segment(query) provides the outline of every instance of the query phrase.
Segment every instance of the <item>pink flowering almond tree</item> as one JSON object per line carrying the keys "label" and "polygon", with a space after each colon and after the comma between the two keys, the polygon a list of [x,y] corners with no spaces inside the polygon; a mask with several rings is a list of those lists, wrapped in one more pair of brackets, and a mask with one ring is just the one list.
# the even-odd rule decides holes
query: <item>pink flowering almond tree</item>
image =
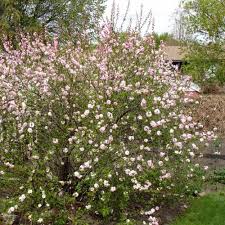
{"label": "pink flowering almond tree", "polygon": [[38,37],[23,37],[18,50],[11,49],[10,44],[6,43],[6,52],[0,54],[0,127],[1,131],[0,142],[1,151],[0,160],[1,181],[17,180],[18,188],[8,196],[5,206],[5,213],[19,215],[20,219],[32,224],[59,224],[78,224],[84,224],[83,215],[95,215],[110,221],[122,221],[126,224],[131,224],[130,212],[134,209],[146,220],[142,223],[155,225],[160,223],[160,219],[154,216],[165,202],[182,199],[193,193],[204,178],[200,168],[192,162],[202,144],[206,144],[216,136],[213,132],[204,130],[201,124],[193,121],[191,115],[186,115],[183,106],[187,100],[183,97],[186,84],[164,59],[163,46],[157,51],[152,37],[142,37],[136,33],[127,33],[125,37],[115,34],[107,24],[101,33],[101,40],[95,47],[83,48],[81,43],[75,47],[69,43],[61,47],[51,43],[45,43]]}

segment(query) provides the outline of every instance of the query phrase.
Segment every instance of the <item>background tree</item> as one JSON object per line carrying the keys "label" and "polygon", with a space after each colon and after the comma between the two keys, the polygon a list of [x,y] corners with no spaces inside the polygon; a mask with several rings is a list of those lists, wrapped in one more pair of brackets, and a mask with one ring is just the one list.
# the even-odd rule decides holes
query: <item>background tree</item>
{"label": "background tree", "polygon": [[159,47],[162,40],[166,45],[172,46],[176,46],[181,44],[179,40],[175,38],[172,34],[166,33],[159,34],[155,33],[153,33],[154,38],[156,42],[156,46]]}
{"label": "background tree", "polygon": [[94,34],[98,23],[104,11],[105,7],[105,0],[1,0],[0,7],[0,28],[3,33],[12,36],[16,34],[18,30],[21,31],[30,32],[39,31],[45,29],[52,33],[59,35],[65,35],[70,36],[70,39],[75,38],[80,33],[86,32],[90,35]]}
{"label": "background tree", "polygon": [[184,0],[181,4],[182,9],[184,13],[185,24],[188,34],[192,36],[192,41],[188,43],[189,47],[189,56],[188,56],[190,63],[188,68],[191,73],[200,81],[215,81],[220,83],[220,84],[225,82],[225,64],[224,60],[225,56],[225,43],[224,39],[225,35],[225,4],[224,0]]}
{"label": "background tree", "polygon": [[3,5],[1,1],[0,3],[0,18],[2,16],[3,12],[4,8],[3,10]]}
{"label": "background tree", "polygon": [[174,22],[173,29],[172,33],[175,39],[176,38],[178,40],[182,41],[186,40],[190,38],[187,31],[185,22],[184,13],[182,9],[183,8],[180,8],[176,10],[174,14]]}

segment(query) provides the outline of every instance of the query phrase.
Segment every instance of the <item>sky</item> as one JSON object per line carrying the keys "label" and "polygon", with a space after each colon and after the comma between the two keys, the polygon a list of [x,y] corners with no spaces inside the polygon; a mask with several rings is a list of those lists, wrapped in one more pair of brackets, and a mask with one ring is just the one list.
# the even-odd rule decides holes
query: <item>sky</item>
{"label": "sky", "polygon": [[[146,15],[150,9],[154,18],[154,22],[155,26],[154,31],[158,33],[168,32],[172,32],[173,26],[173,16],[176,9],[178,8],[180,0],[130,0],[130,8],[128,16],[131,17],[136,18],[136,12],[139,12],[141,4],[143,4],[143,9],[145,13]],[[118,4],[119,6],[121,16],[122,14],[123,16],[126,10],[128,0],[115,0],[117,6]],[[106,17],[111,15],[111,9],[113,1],[114,0],[107,0],[107,7],[105,15]],[[122,16],[119,17],[122,18]]]}

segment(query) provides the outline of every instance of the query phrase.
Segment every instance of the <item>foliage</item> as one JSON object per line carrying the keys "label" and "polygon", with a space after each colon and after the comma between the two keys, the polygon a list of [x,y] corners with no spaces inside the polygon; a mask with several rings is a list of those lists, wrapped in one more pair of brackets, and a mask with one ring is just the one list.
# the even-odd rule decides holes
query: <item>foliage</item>
{"label": "foliage", "polygon": [[78,34],[86,32],[91,36],[96,32],[97,25],[101,17],[105,7],[104,5],[105,1],[103,0],[42,0],[1,0],[0,5],[0,28],[3,34],[7,35],[12,36],[16,35],[18,31],[32,32],[36,31],[42,31],[46,29],[51,33],[57,34],[58,36],[62,35],[70,36],[70,41],[76,40]]}
{"label": "foliage", "polygon": [[[10,188],[9,176],[15,180],[16,191],[9,193],[4,209],[4,213],[18,215],[20,221],[28,221],[32,224],[84,224],[81,219],[85,216],[99,218],[106,224],[113,221],[124,224],[133,224],[130,213],[132,208],[152,225],[159,224],[154,214],[163,203],[183,199],[192,194],[204,179],[203,172],[198,164],[194,165],[193,160],[200,146],[215,138],[214,132],[205,132],[202,125],[193,121],[191,115],[184,115],[183,105],[190,101],[182,97],[187,83],[164,61],[162,49],[156,50],[154,39],[150,37],[142,37],[136,33],[130,33],[125,36],[115,35],[110,26],[105,25],[100,35],[102,40],[93,48],[84,48],[79,44],[75,47],[69,43],[65,46],[57,48],[50,43],[43,43],[39,36],[35,36],[35,40],[23,36],[18,50],[13,50],[9,43],[5,43],[6,52],[0,54],[0,126],[1,132],[0,145],[1,149],[0,180],[0,188],[3,183],[6,190]],[[21,175],[17,172],[19,167],[24,171]]]}
{"label": "foliage", "polygon": [[225,184],[225,169],[222,169],[214,171],[214,173],[212,177],[212,180],[215,182]]}
{"label": "foliage", "polygon": [[225,9],[225,4],[223,0],[196,0],[192,1],[186,0],[182,1],[183,17],[185,21],[187,32],[192,36],[193,40],[189,43],[189,51],[190,49],[188,60],[191,61],[187,71],[194,75],[195,80],[206,82],[217,82],[221,84],[225,83],[225,78],[224,74],[225,70],[224,57],[225,52],[224,49],[225,44],[224,39],[225,23],[224,25]]}
{"label": "foliage", "polygon": [[192,203],[190,209],[188,209],[186,214],[170,225],[221,225],[225,225],[224,217],[225,203],[225,198],[224,193],[215,193],[207,196],[205,196],[199,199],[195,199]]}
{"label": "foliage", "polygon": [[205,85],[212,84],[216,84],[220,85],[224,83],[225,81],[225,75],[224,77],[225,69],[225,64],[221,57],[225,53],[222,53],[223,49],[222,45],[217,43],[213,44],[207,45],[204,43],[200,44],[200,43],[193,42],[193,43],[189,42],[187,50],[188,48],[187,61],[190,63],[183,69],[187,72],[191,74],[196,81],[200,82]]}
{"label": "foliage", "polygon": [[190,32],[194,34],[197,33],[200,35],[203,35],[203,38],[210,41],[214,41],[221,40],[224,36],[225,27],[224,23],[225,9],[225,5],[223,0],[196,0],[192,1],[188,0],[184,0],[182,3],[183,6],[185,11],[187,21],[187,25]]}
{"label": "foliage", "polygon": [[180,41],[175,39],[176,38],[172,37],[174,36],[168,33],[164,33],[160,34],[155,33],[153,34],[156,44],[156,45],[159,49],[160,46],[162,41],[167,45],[176,46],[181,44],[181,42]]}

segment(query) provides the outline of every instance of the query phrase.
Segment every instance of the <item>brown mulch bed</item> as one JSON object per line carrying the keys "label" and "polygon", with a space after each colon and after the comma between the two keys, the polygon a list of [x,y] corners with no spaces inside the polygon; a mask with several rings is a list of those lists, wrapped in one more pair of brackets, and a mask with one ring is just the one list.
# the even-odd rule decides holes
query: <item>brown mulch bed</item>
{"label": "brown mulch bed", "polygon": [[[210,144],[211,145],[203,150],[204,157],[199,162],[203,165],[207,165],[212,170],[214,170],[225,167],[225,94],[203,94],[198,100],[199,104],[191,108],[193,112],[194,121],[202,123],[204,127],[208,130],[212,130],[215,128],[218,130],[214,132],[218,135],[218,140]],[[220,155],[215,155],[214,152],[220,152]]]}
{"label": "brown mulch bed", "polygon": [[219,129],[217,130],[218,134],[222,137],[225,137],[225,94],[217,94],[215,95],[212,94],[208,95],[203,95],[198,99],[200,104],[191,109],[194,111],[194,120],[202,123],[207,129],[212,130],[215,128]]}
{"label": "brown mulch bed", "polygon": [[171,205],[166,205],[164,206],[160,209],[158,217],[160,218],[160,224],[165,225],[169,225],[172,221],[173,223],[174,219],[183,214],[184,214],[187,208],[186,204],[185,204],[181,202]]}

